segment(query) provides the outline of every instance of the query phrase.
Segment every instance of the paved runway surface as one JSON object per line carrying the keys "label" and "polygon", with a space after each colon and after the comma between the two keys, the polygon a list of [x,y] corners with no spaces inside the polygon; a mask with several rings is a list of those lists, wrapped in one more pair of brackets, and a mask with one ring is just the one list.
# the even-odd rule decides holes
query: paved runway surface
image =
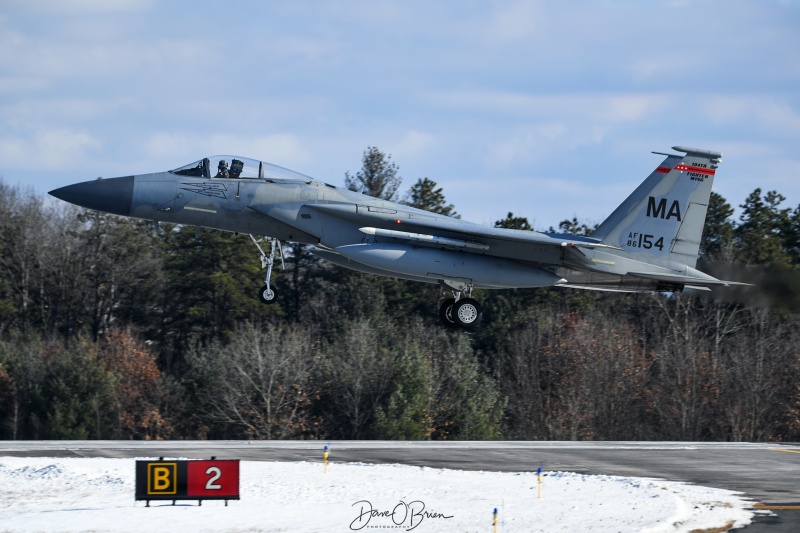
{"label": "paved runway surface", "polygon": [[321,461],[324,444],[330,446],[330,461],[377,463],[395,463],[443,468],[502,471],[534,471],[541,465],[545,471],[567,471],[581,473],[663,478],[743,492],[757,503],[770,507],[797,507],[797,509],[775,509],[776,516],[760,518],[745,531],[779,533],[800,531],[800,445],[735,443],[581,442],[398,442],[376,441],[23,441],[0,441],[0,456],[73,457],[104,457],[125,458],[142,457],[231,458],[261,461]]}

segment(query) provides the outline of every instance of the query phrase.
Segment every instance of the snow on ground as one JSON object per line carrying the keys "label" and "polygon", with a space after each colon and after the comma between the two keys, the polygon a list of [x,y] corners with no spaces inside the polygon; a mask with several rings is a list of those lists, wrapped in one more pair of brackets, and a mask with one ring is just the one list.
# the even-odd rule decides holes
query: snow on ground
{"label": "snow on ground", "polygon": [[0,457],[0,531],[88,531],[141,532],[168,531],[258,532],[345,532],[350,531],[493,532],[493,509],[498,508],[498,532],[563,531],[620,532],[673,532],[720,527],[733,523],[736,528],[750,523],[754,513],[748,509],[751,502],[736,492],[653,479],[587,475],[565,472],[544,472],[541,500],[538,496],[537,473],[472,472],[398,465],[377,465],[358,463],[331,463],[326,474],[321,463],[301,462],[241,462],[240,501],[231,501],[226,508],[223,501],[179,501],[175,507],[169,502],[151,502],[150,508],[134,500],[135,459],[92,458],[32,458]]}

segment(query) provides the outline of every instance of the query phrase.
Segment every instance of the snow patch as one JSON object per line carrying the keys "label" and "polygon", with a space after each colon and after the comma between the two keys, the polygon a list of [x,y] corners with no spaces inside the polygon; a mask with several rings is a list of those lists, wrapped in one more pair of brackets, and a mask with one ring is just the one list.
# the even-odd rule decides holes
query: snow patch
{"label": "snow patch", "polygon": [[732,521],[737,528],[750,523],[754,515],[749,502],[741,493],[655,479],[546,471],[542,485],[542,496],[539,500],[537,473],[475,472],[400,465],[379,465],[359,463],[331,463],[326,474],[321,463],[241,461],[240,501],[231,501],[227,508],[222,501],[206,501],[199,507],[196,501],[152,502],[150,508],[134,500],[135,460],[95,458],[0,458],[0,531],[121,531],[125,532],[182,531],[268,532],[279,531],[412,531],[424,533],[443,531],[491,531],[493,508],[498,508],[500,532],[609,531],[681,532],[722,526]]}

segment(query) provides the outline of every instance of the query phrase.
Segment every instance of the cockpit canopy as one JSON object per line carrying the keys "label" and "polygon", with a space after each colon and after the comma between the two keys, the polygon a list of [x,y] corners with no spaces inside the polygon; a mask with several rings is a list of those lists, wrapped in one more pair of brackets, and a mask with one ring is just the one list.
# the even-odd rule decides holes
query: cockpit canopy
{"label": "cockpit canopy", "polygon": [[209,179],[245,179],[284,180],[312,181],[309,177],[282,167],[240,156],[219,155],[206,158],[183,166],[171,171],[172,173],[183,176],[198,177]]}

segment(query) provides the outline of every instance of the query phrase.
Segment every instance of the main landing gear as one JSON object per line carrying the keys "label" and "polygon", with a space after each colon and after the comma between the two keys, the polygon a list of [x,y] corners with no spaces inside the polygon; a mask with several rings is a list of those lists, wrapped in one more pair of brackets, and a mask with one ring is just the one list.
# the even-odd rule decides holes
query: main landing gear
{"label": "main landing gear", "polygon": [[472,287],[468,287],[463,291],[466,297],[461,297],[462,291],[452,290],[453,297],[449,297],[445,294],[439,301],[439,316],[442,323],[449,328],[456,328],[471,329],[476,327],[480,324],[482,317],[482,308],[478,301],[472,298]]}
{"label": "main landing gear", "polygon": [[[256,239],[251,233],[250,238],[259,250],[262,267],[267,269],[265,281],[266,283],[259,291],[259,298],[261,302],[266,304],[273,303],[276,299],[276,293],[270,284],[270,280],[276,252],[281,261],[282,268],[285,268],[283,251],[279,240],[274,238],[266,238]],[[269,255],[266,254],[259,243],[266,241],[269,243]]]}

